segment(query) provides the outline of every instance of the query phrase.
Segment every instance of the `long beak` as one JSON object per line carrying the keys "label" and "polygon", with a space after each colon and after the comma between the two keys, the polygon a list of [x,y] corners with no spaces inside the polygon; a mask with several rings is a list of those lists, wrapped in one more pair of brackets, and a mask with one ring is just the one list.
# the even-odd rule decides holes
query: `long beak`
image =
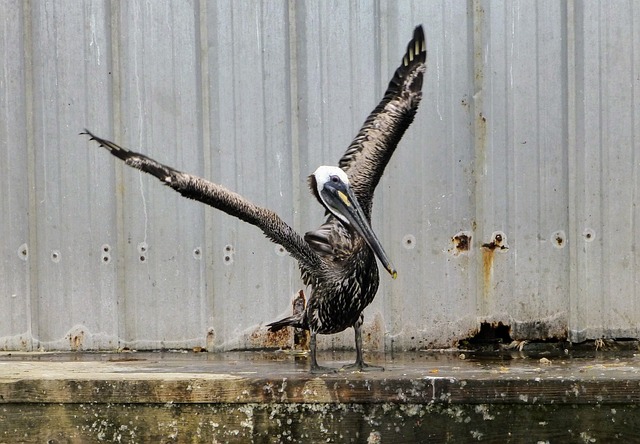
{"label": "long beak", "polygon": [[397,279],[397,271],[389,259],[381,244],[366,218],[360,205],[350,187],[346,186],[343,190],[335,190],[331,193],[326,193],[325,198],[330,196],[332,209],[337,212],[351,224],[364,239],[386,269],[391,275],[393,279]]}

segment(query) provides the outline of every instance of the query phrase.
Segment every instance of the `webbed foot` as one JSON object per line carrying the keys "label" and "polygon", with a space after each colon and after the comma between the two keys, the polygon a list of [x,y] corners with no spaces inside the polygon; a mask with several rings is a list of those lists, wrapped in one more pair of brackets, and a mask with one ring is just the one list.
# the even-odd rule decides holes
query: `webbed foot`
{"label": "webbed foot", "polygon": [[337,369],[329,367],[322,366],[315,364],[317,365],[312,365],[310,371],[311,374],[327,374],[336,373]]}
{"label": "webbed foot", "polygon": [[384,367],[380,366],[371,365],[364,362],[354,362],[356,363],[346,365],[341,368],[340,371],[362,372],[383,371],[385,370]]}

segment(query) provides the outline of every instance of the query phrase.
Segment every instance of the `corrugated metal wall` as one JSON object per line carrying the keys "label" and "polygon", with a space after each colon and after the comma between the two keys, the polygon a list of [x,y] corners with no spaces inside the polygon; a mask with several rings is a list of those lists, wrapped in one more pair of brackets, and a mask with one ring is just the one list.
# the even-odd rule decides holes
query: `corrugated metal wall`
{"label": "corrugated metal wall", "polygon": [[[577,341],[600,337],[639,337],[640,313],[637,240],[640,183],[637,135],[640,129],[640,6],[634,2],[360,1],[109,2],[105,1],[0,1],[0,57],[0,349],[97,349],[207,346],[210,350],[274,345],[260,326],[289,311],[292,295],[301,287],[296,264],[255,228],[181,197],[151,178],[121,164],[77,134],[85,127],[175,167],[210,178],[275,211],[302,232],[317,227],[324,214],[306,189],[306,176],[321,164],[335,164],[384,91],[416,24],[424,23],[428,40],[429,60],[422,107],[390,164],[376,194],[373,224],[400,273],[395,282],[383,274],[381,292],[365,314],[368,349],[448,346],[475,333],[481,322],[503,322],[517,339],[564,337]],[[352,331],[323,338],[322,346],[352,347]]]}

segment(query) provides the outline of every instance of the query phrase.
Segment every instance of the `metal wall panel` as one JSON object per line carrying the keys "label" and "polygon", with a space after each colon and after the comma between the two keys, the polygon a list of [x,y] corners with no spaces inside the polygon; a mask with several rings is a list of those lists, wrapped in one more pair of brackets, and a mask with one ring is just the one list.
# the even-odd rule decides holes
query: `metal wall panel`
{"label": "metal wall panel", "polygon": [[26,125],[28,105],[25,100],[27,96],[25,49],[22,2],[17,1],[0,3],[0,16],[4,18],[1,25],[0,40],[0,56],[3,61],[3,69],[0,79],[0,161],[0,340],[0,349],[32,349],[32,315],[31,310],[32,296],[29,270],[30,250],[28,245],[30,222],[29,216],[30,198],[29,194],[31,174],[30,162],[31,158],[26,148],[29,135],[26,130]]}
{"label": "metal wall panel", "polygon": [[31,147],[20,147],[33,151],[34,187],[31,191],[35,202],[28,210],[36,218],[29,242],[34,292],[32,296],[35,338],[39,347],[52,348],[112,348],[118,345],[118,326],[114,262],[108,263],[102,259],[104,245],[116,245],[117,234],[113,228],[116,214],[114,177],[107,164],[99,162],[99,154],[86,149],[77,135],[89,117],[107,118],[109,110],[99,111],[99,104],[108,104],[110,100],[109,81],[105,79],[109,54],[104,54],[109,36],[104,2],[61,2],[32,2],[31,9],[25,11],[24,22],[31,30],[24,38],[28,43],[25,56],[31,63],[29,105],[33,114],[27,114]]}
{"label": "metal wall panel", "polygon": [[[208,55],[205,81],[209,97],[208,144],[211,156],[208,177],[238,192],[256,204],[272,208],[286,221],[293,224],[293,197],[298,185],[294,185],[291,128],[290,66],[288,27],[288,4],[284,2],[253,2],[235,3],[215,2],[206,5],[206,24]],[[259,324],[274,318],[278,313],[290,308],[291,295],[300,285],[295,263],[275,245],[268,241],[260,230],[220,212],[211,210],[209,231],[211,246],[209,270],[212,274],[212,323],[216,343],[228,348],[261,347],[266,341],[264,332],[256,331]]]}
{"label": "metal wall panel", "polygon": [[[379,31],[375,25],[377,10],[371,3],[330,1],[332,2],[305,2],[295,15],[295,31],[301,37],[297,42],[298,70],[297,85],[299,97],[298,138],[300,165],[297,181],[300,187],[300,225],[303,232],[317,228],[323,220],[323,209],[311,195],[306,183],[307,176],[313,172],[318,165],[336,164],[368,115],[381,97],[387,84],[380,80],[379,67],[381,53],[376,54],[374,40],[380,40]],[[364,317],[371,340],[368,348],[378,348],[384,345],[382,336],[384,330],[374,313],[380,312],[378,306],[384,297],[379,297]],[[353,347],[353,331],[349,329],[341,334],[319,337],[319,347]],[[397,261],[396,256],[388,250],[393,247],[382,231],[380,204],[382,194],[378,193],[374,211],[373,225],[380,235],[388,252]],[[382,272],[382,282],[389,277]],[[384,294],[381,288],[378,297]],[[372,320],[378,321],[374,326]]]}
{"label": "metal wall panel", "polygon": [[[205,294],[204,235],[204,208],[159,185],[157,179],[125,167],[103,152],[101,162],[110,165],[117,164],[122,182],[122,235],[125,239],[119,257],[122,261],[123,325],[121,332],[126,346],[138,348],[163,348],[200,346],[206,334],[207,299],[200,297]],[[113,122],[115,138],[123,144],[176,167],[200,175],[204,175],[201,130],[202,116],[200,94],[198,11],[195,2],[112,2],[111,7],[116,24],[115,41],[119,62],[117,82],[118,119]]]}
{"label": "metal wall panel", "polygon": [[575,48],[575,68],[570,72],[569,85],[576,91],[572,96],[570,130],[573,136],[569,148],[573,233],[575,241],[572,260],[573,277],[571,334],[575,340],[596,337],[618,337],[635,338],[639,336],[640,312],[637,251],[639,180],[638,136],[640,128],[640,78],[639,43],[640,5],[634,2],[577,3],[571,8],[574,38],[571,43]]}
{"label": "metal wall panel", "polygon": [[406,46],[406,36],[394,30],[411,29],[416,17],[421,17],[427,35],[428,61],[422,102],[414,123],[403,139],[383,177],[374,207],[379,228],[399,271],[396,282],[383,275],[380,313],[383,317],[387,348],[422,348],[430,346],[451,346],[456,339],[471,336],[477,328],[475,290],[476,252],[473,246],[467,251],[455,248],[452,238],[461,233],[471,233],[475,227],[474,206],[473,128],[471,124],[473,88],[472,79],[473,60],[459,55],[468,53],[468,44],[473,41],[473,16],[467,12],[467,5],[459,2],[390,2],[382,12],[382,16],[390,16],[390,22],[384,29],[382,39],[386,44],[384,68],[381,72],[381,86],[385,86],[398,63],[398,49]]}
{"label": "metal wall panel", "polygon": [[[302,287],[295,262],[254,227],[180,196],[150,177],[126,167],[76,134],[84,127],[174,167],[206,177],[276,211],[302,233],[319,226],[324,212],[308,192],[306,178],[319,164],[335,164],[381,96],[417,23],[424,23],[428,41],[428,67],[420,110],[390,163],[376,193],[373,224],[400,273],[395,282],[382,273],[380,293],[365,314],[368,349],[443,347],[475,334],[482,322],[508,324],[515,339],[638,337],[639,311],[637,278],[638,163],[639,9],[633,2],[365,1],[237,1],[79,2],[60,0],[49,2],[2,2],[0,48],[4,64],[0,79],[0,349],[194,348],[227,349],[285,345],[291,338],[267,336],[263,325],[291,311],[291,297]],[[321,347],[353,347],[353,331],[321,338]]]}
{"label": "metal wall panel", "polygon": [[[568,291],[569,277],[567,241],[568,215],[566,140],[566,61],[563,36],[566,31],[565,5],[553,1],[484,3],[482,12],[475,18],[484,29],[475,44],[485,61],[481,67],[476,66],[476,86],[474,108],[476,139],[476,197],[478,254],[482,256],[481,270],[478,274],[478,314],[488,320],[499,321],[512,326],[512,336],[519,339],[534,339],[565,335],[568,316]],[[492,244],[495,237],[499,232],[508,249],[483,247]]]}

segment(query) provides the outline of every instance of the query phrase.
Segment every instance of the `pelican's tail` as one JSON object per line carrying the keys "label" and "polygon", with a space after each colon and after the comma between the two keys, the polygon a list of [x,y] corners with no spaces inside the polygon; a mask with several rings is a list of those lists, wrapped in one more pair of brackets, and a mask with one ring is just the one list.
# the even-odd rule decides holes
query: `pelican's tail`
{"label": "pelican's tail", "polygon": [[280,330],[289,326],[299,328],[304,328],[302,321],[298,315],[293,315],[295,316],[290,316],[280,320],[267,324],[270,332],[276,332]]}

